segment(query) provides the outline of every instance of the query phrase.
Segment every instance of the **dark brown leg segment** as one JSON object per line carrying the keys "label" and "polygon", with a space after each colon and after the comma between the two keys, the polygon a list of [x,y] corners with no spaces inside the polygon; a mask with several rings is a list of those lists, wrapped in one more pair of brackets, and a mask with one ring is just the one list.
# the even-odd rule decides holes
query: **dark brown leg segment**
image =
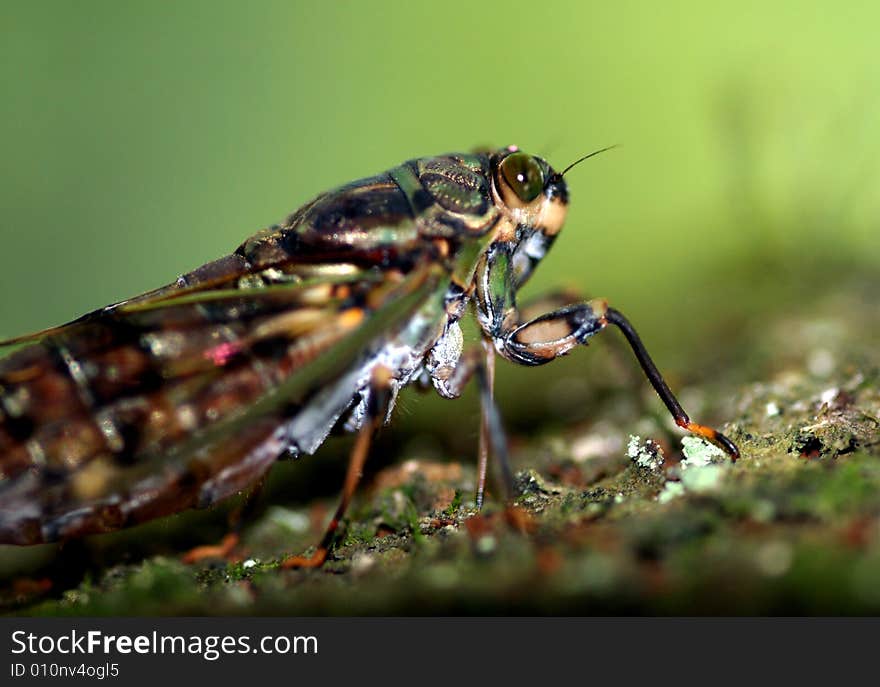
{"label": "dark brown leg segment", "polygon": [[379,365],[373,372],[367,413],[362,426],[358,433],[349,461],[346,477],[339,504],[316,550],[310,557],[300,556],[290,556],[282,562],[281,568],[295,568],[320,567],[325,561],[337,532],[340,522],[344,516],[361,478],[364,465],[368,456],[374,432],[380,427],[386,416],[390,394],[391,371]]}
{"label": "dark brown leg segment", "polygon": [[663,402],[673,417],[677,425],[691,432],[702,436],[720,446],[734,461],[740,456],[739,451],[735,444],[723,434],[712,428],[692,422],[689,418],[657,369],[635,330],[626,318],[618,311],[612,308],[607,308],[605,315],[605,321],[618,327],[623,333],[648,379]]}

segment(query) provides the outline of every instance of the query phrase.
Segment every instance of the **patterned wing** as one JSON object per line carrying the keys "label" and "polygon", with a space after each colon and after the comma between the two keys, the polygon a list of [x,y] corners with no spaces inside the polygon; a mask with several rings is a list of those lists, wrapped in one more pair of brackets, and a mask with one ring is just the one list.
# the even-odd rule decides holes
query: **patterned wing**
{"label": "patterned wing", "polygon": [[415,312],[444,291],[443,270],[426,263],[404,276],[395,271],[362,270],[271,286],[231,289],[186,289],[120,304],[54,330],[0,362],[0,542],[29,544],[115,529],[194,506],[203,506],[238,491],[264,473],[284,447],[283,421],[299,412],[319,390],[332,385],[389,336],[406,327]]}

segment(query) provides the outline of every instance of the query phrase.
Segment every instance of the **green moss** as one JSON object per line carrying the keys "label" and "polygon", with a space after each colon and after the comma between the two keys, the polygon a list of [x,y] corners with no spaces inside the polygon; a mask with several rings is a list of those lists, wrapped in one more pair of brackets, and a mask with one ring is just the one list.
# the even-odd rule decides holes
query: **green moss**
{"label": "green moss", "polygon": [[453,517],[457,515],[461,507],[462,501],[462,493],[459,489],[455,489],[454,495],[453,499],[443,512],[444,515],[448,517]]}

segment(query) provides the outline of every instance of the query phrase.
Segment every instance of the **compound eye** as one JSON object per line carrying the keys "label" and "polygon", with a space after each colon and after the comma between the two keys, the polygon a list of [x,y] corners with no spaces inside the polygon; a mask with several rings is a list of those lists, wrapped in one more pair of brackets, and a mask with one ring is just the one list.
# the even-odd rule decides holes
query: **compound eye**
{"label": "compound eye", "polygon": [[544,186],[544,176],[541,168],[533,156],[523,152],[516,152],[506,157],[500,164],[500,175],[504,183],[515,195],[518,202],[511,203],[512,198],[508,198],[509,194],[505,193],[505,201],[514,206],[518,206],[530,204],[542,193]]}

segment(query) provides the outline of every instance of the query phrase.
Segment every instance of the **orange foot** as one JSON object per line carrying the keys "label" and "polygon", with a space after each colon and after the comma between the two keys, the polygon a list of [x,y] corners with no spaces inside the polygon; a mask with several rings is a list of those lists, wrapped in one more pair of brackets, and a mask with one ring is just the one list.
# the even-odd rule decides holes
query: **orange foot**
{"label": "orange foot", "polygon": [[215,558],[227,560],[231,562],[239,559],[241,557],[235,554],[235,550],[239,542],[239,535],[232,533],[225,536],[219,544],[213,545],[198,546],[185,553],[182,557],[182,561],[186,564],[194,564],[203,560]]}
{"label": "orange foot", "polygon": [[317,568],[322,566],[326,559],[329,551],[323,547],[319,547],[312,556],[308,557],[300,556],[291,556],[282,561],[280,567],[284,569],[301,568]]}
{"label": "orange foot", "polygon": [[12,581],[13,593],[17,596],[29,598],[42,595],[50,591],[53,585],[52,581],[48,578],[33,579],[29,578],[18,578]]}

